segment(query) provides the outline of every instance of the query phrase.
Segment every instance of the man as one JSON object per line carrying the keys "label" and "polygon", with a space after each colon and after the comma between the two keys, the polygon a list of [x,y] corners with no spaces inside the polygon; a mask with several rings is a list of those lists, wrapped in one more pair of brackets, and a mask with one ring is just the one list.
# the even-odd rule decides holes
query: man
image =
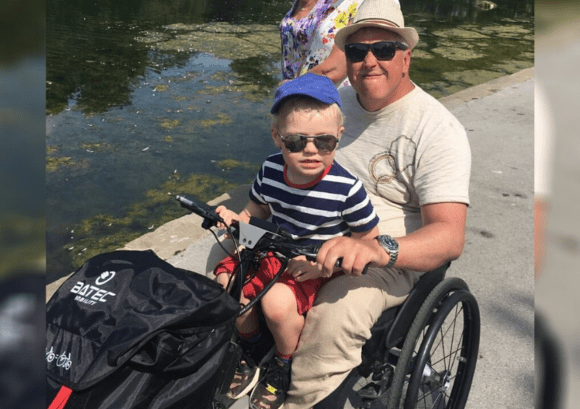
{"label": "man", "polygon": [[[468,141],[463,127],[446,108],[410,80],[409,73],[412,50],[420,38],[414,28],[405,27],[399,4],[394,0],[364,0],[352,25],[337,32],[335,44],[344,51],[347,61],[347,73],[352,86],[340,89],[346,119],[345,130],[336,159],[362,180],[381,220],[379,225],[380,235],[376,240],[357,240],[347,237],[333,239],[322,246],[317,261],[324,275],[332,274],[334,262],[341,256],[344,275],[336,278],[322,288],[315,305],[308,313],[305,326],[293,361],[291,385],[284,409],[310,408],[330,394],[361,361],[361,348],[370,336],[370,329],[384,310],[402,303],[421,274],[459,257],[463,248],[471,158]],[[298,261],[288,266],[291,273],[301,268]],[[367,274],[360,275],[367,262],[372,266]],[[300,279],[309,279],[307,273]]]}

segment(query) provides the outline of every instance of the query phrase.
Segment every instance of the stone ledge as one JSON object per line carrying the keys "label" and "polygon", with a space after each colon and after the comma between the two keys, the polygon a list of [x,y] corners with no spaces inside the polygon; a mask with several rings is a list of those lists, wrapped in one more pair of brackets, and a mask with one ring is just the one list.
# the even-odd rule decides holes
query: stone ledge
{"label": "stone ledge", "polygon": [[502,89],[517,83],[520,83],[534,77],[534,68],[532,67],[507,76],[501,77],[490,81],[458,92],[449,96],[438,99],[444,106],[450,110],[463,104],[468,102],[473,99],[481,98],[495,93]]}

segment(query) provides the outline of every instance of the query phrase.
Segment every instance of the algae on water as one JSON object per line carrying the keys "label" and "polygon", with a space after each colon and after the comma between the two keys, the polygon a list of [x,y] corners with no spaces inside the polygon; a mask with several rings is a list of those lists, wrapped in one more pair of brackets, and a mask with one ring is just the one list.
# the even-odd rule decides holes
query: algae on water
{"label": "algae on water", "polygon": [[58,250],[60,260],[67,260],[69,264],[68,269],[76,268],[95,255],[121,248],[127,243],[158,227],[187,213],[174,199],[176,195],[194,196],[206,202],[238,186],[224,178],[205,175],[192,175],[182,179],[178,173],[173,173],[169,180],[156,189],[147,190],[143,199],[130,206],[122,216],[115,216],[104,214],[100,214],[83,220],[73,228],[72,239]]}
{"label": "algae on water", "polygon": [[230,115],[223,113],[217,113],[217,118],[211,119],[194,120],[190,121],[190,125],[194,127],[199,126],[207,128],[207,127],[211,127],[217,125],[225,125],[231,123],[232,119]]}
{"label": "algae on water", "polygon": [[197,52],[212,54],[219,58],[232,60],[257,55],[274,55],[279,56],[279,33],[276,25],[253,24],[241,25],[235,25],[223,22],[214,22],[210,23],[188,25],[179,23],[163,27],[173,35],[169,38],[161,36],[154,32],[148,32],[148,35],[136,38],[138,41],[146,43],[152,48],[162,51]]}
{"label": "algae on water", "polygon": [[90,143],[84,142],[80,144],[79,148],[82,149],[92,152],[108,152],[112,150],[112,146],[109,144],[105,142],[97,143]]}
{"label": "algae on water", "polygon": [[170,130],[175,128],[180,125],[180,121],[176,119],[172,120],[171,120],[167,118],[161,118],[159,121],[159,123],[162,128]]}
{"label": "algae on water", "polygon": [[260,166],[259,164],[255,164],[248,162],[239,161],[235,159],[224,159],[213,162],[219,168],[226,171],[230,171],[235,169],[239,170],[240,169],[244,169],[256,172],[259,170]]}
{"label": "algae on water", "polygon": [[59,168],[63,166],[70,166],[74,165],[74,162],[72,161],[72,157],[59,157],[47,156],[46,161],[46,168],[47,172],[53,172],[57,170]]}

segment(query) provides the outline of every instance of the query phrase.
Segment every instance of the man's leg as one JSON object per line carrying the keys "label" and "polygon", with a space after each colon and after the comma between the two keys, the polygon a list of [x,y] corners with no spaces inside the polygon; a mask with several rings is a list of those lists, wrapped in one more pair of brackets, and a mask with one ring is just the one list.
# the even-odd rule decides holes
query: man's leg
{"label": "man's leg", "polygon": [[360,277],[342,276],[332,280],[323,287],[317,297],[315,305],[308,313],[299,344],[294,356],[290,388],[284,409],[305,409],[310,408],[323,399],[339,386],[351,370],[361,363],[361,348],[370,336],[370,329],[384,310],[402,303],[416,280],[398,272],[379,269],[370,269],[366,275]]}

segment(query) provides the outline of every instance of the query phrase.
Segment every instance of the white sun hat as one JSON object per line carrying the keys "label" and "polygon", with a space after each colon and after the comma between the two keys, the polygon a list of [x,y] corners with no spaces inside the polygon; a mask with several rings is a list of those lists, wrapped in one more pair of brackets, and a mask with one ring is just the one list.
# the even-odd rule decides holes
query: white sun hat
{"label": "white sun hat", "polygon": [[398,0],[364,0],[362,4],[359,8],[352,24],[341,29],[337,33],[335,39],[335,43],[337,47],[344,51],[346,40],[349,36],[364,27],[374,27],[386,29],[400,35],[412,50],[419,41],[419,36],[417,32],[413,27],[404,27],[404,20]]}

